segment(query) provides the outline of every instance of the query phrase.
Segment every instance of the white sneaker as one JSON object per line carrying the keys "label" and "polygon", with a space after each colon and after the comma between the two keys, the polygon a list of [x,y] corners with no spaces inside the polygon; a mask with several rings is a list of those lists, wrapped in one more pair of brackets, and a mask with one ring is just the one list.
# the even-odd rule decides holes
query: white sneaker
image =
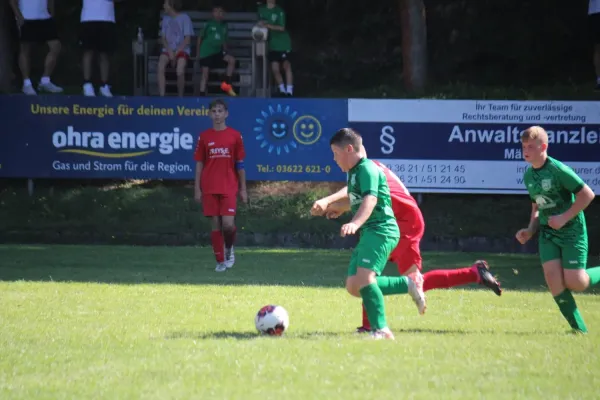
{"label": "white sneaker", "polygon": [[112,93],[111,92],[110,87],[109,85],[105,85],[101,87],[100,88],[100,94],[105,97],[113,97]]}
{"label": "white sneaker", "polygon": [[96,95],[95,92],[93,85],[91,83],[87,83],[83,85],[83,92],[84,96],[93,97]]}
{"label": "white sneaker", "polygon": [[417,306],[419,314],[423,315],[425,312],[427,307],[426,302],[426,297],[423,290],[423,276],[418,270],[417,272],[408,277],[409,281],[408,292]]}
{"label": "white sneaker", "polygon": [[215,270],[217,272],[223,272],[227,270],[227,267],[225,262],[221,263],[217,263]]}
{"label": "white sneaker", "polygon": [[41,83],[38,86],[38,90],[47,92],[52,93],[62,93],[64,89],[60,87],[51,82]]}
{"label": "white sneaker", "polygon": [[228,269],[233,267],[233,266],[235,262],[235,256],[233,247],[232,247],[228,249],[226,247],[225,252],[225,264]]}
{"label": "white sneaker", "polygon": [[27,95],[37,95],[37,93],[31,84],[26,85],[24,84],[22,88],[22,92]]}
{"label": "white sneaker", "polygon": [[393,334],[390,329],[386,327],[380,330],[373,331],[369,336],[370,339],[377,340],[387,339],[390,340],[395,340],[395,338]]}

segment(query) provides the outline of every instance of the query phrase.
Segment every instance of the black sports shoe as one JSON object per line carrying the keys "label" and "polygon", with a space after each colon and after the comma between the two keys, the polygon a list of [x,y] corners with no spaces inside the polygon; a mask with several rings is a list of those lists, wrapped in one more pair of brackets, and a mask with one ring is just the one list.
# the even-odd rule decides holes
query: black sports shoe
{"label": "black sports shoe", "polygon": [[361,326],[356,329],[355,333],[359,334],[366,333],[371,333],[371,329],[368,329],[363,326]]}
{"label": "black sports shoe", "polygon": [[501,296],[502,290],[499,283],[490,272],[488,263],[484,260],[478,260],[473,264],[477,269],[479,276],[480,280],[480,284],[489,288],[493,291],[496,295]]}

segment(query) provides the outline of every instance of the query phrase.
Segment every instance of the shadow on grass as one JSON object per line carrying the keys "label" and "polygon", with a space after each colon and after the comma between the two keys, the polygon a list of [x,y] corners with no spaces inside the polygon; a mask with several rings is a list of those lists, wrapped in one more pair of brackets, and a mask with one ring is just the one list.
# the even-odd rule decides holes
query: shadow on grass
{"label": "shadow on grass", "polygon": [[196,332],[185,331],[183,332],[175,332],[166,336],[165,339],[170,340],[184,339],[203,340],[226,340],[230,339],[237,340],[252,340],[262,338],[271,338],[276,339],[280,338],[309,340],[344,336],[344,333],[338,332],[316,332],[294,333],[288,333],[281,337],[262,335],[255,331],[249,332],[229,331],[207,332],[202,333]]}
{"label": "shadow on grass", "polygon": [[[262,286],[266,285],[335,288],[343,290],[350,254],[350,250],[236,248],[236,263],[234,268],[223,273],[214,272],[215,262],[211,249],[196,247],[165,247],[42,245],[0,245],[0,281],[77,282],[116,284],[170,284]],[[492,269],[492,273],[498,277],[506,294],[512,291],[547,291],[542,271],[536,256],[511,254],[435,253],[424,253],[424,270],[463,268],[471,265],[474,260],[481,258],[487,259]],[[393,264],[388,264],[384,274],[393,276],[398,274]],[[471,284],[459,288],[485,290],[482,286]],[[587,293],[600,293],[589,289]]]}

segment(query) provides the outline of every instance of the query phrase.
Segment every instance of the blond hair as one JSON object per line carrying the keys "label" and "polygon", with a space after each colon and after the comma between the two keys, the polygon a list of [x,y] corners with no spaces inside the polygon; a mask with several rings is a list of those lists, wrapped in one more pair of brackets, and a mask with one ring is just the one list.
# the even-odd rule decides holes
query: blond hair
{"label": "blond hair", "polygon": [[528,142],[530,140],[539,140],[541,143],[548,144],[548,135],[544,128],[537,126],[531,126],[522,133],[521,138],[522,143]]}

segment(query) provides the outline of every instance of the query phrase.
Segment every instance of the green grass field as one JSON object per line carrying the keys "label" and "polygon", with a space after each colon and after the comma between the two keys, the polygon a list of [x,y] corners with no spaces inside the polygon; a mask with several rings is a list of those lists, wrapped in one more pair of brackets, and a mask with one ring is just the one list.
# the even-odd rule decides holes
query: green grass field
{"label": "green grass field", "polygon": [[[238,249],[236,267],[225,273],[215,273],[211,249],[187,247],[28,246],[0,246],[0,399],[362,399],[366,398],[395,399],[597,399],[600,383],[600,297],[592,293],[576,297],[591,332],[584,336],[572,335],[546,288],[535,256],[427,253],[424,258],[427,269],[461,267],[484,255],[507,289],[501,298],[477,287],[428,292],[428,313],[420,317],[408,296],[387,297],[387,315],[397,341],[370,341],[351,333],[360,322],[360,301],[349,296],[342,287],[350,251]],[[256,311],[265,304],[280,304],[289,311],[291,326],[284,338],[258,337],[253,322]]]}

